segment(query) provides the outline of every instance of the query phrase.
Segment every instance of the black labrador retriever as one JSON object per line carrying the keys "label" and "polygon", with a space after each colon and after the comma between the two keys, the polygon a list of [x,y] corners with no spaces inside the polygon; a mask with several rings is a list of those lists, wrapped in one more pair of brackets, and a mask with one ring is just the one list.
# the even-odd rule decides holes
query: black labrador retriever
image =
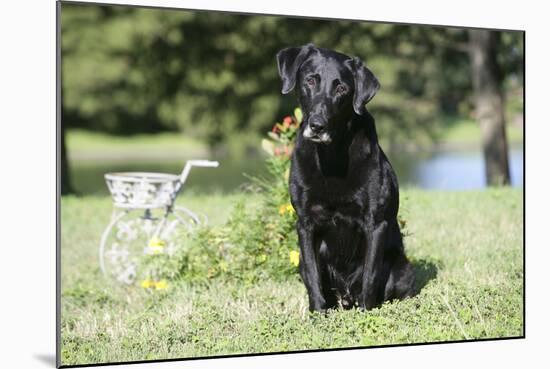
{"label": "black labrador retriever", "polygon": [[388,160],[379,145],[373,117],[365,110],[365,104],[374,97],[380,86],[375,76],[359,59],[309,44],[304,46],[285,48],[277,53],[278,70],[283,82],[282,93],[287,94],[296,87],[303,116],[291,162],[289,185],[291,201],[298,215],[297,228],[300,247],[300,274],[308,292],[310,311],[323,311],[338,307],[348,309],[357,306],[362,309],[370,309],[379,305],[385,300],[405,298],[414,294],[414,269],[406,257],[397,218],[399,199],[397,178]]}

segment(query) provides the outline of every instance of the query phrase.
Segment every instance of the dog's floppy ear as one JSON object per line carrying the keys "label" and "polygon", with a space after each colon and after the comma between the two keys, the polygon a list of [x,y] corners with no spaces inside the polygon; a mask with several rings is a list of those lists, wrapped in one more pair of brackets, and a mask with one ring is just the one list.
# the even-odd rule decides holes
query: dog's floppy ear
{"label": "dog's floppy ear", "polygon": [[301,47],[291,47],[280,50],[277,54],[277,62],[279,74],[283,82],[282,94],[286,94],[292,90],[295,87],[297,71],[308,55],[314,46],[313,44],[308,44]]}
{"label": "dog's floppy ear", "polygon": [[353,100],[353,107],[355,112],[360,115],[365,114],[365,104],[369,102],[376,94],[380,87],[380,83],[374,75],[362,62],[359,58],[355,57],[355,58],[347,60],[346,63],[350,68],[354,77],[354,84],[355,90]]}

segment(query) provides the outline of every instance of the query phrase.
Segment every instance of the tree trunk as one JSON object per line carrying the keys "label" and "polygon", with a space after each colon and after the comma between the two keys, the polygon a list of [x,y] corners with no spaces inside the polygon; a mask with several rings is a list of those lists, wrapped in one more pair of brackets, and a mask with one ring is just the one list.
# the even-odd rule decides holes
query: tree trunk
{"label": "tree trunk", "polygon": [[505,126],[504,103],[501,74],[497,62],[497,53],[498,33],[485,30],[469,30],[469,50],[471,63],[476,113],[476,117],[481,127],[483,152],[485,163],[486,183],[491,186],[500,186],[510,184],[510,178],[507,143]]}
{"label": "tree trunk", "polygon": [[69,169],[65,141],[65,131],[63,122],[61,122],[60,143],[61,159],[60,157],[61,185],[61,194],[64,195],[74,193],[73,189],[71,185]]}
{"label": "tree trunk", "polygon": [[61,4],[57,3],[56,11],[58,20],[56,30],[56,78],[56,120],[57,128],[56,133],[60,149],[57,153],[60,157],[59,163],[60,167],[59,168],[60,183],[59,183],[61,195],[65,195],[75,193],[71,184],[67,154],[65,139],[67,122],[63,107],[63,95],[62,70],[61,66],[62,62],[61,43]]}
{"label": "tree trunk", "polygon": [[[65,138],[66,138],[66,128],[68,120],[64,111],[63,104],[63,91],[61,79],[62,79],[60,67],[59,66],[61,62],[60,55],[58,53],[58,69],[57,104],[57,123],[58,127],[57,136],[59,144],[60,165],[59,169],[60,181],[60,189],[61,195],[65,195],[74,193],[73,186],[72,188],[70,177]],[[58,51],[60,48],[58,45]]]}

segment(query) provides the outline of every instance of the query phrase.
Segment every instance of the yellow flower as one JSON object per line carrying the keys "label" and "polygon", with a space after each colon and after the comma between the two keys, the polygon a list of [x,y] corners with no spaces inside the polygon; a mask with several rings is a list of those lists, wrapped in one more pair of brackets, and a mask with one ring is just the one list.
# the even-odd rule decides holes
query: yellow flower
{"label": "yellow flower", "polygon": [[146,279],[148,280],[143,280],[141,283],[141,287],[145,288],[149,288],[154,287],[152,286],[156,283],[154,281],[150,280]]}
{"label": "yellow flower", "polygon": [[145,253],[151,255],[158,254],[162,253],[165,246],[165,241],[164,241],[159,238],[155,236],[153,237],[152,237],[148,244],[148,246],[145,251]]}
{"label": "yellow flower", "polygon": [[286,213],[291,213],[291,214],[295,212],[295,211],[291,204],[289,203],[290,204],[286,204],[280,205],[279,210],[279,214],[282,215]]}
{"label": "yellow flower", "polygon": [[149,246],[152,247],[164,247],[165,243],[164,241],[159,238],[155,236],[153,236],[149,242]]}
{"label": "yellow flower", "polygon": [[168,285],[167,281],[163,279],[155,283],[155,286],[156,290],[160,290],[165,289],[169,286]]}
{"label": "yellow flower", "polygon": [[149,288],[154,288],[157,290],[162,290],[167,288],[168,284],[166,280],[155,281],[148,279],[141,281],[141,287],[148,289]]}
{"label": "yellow flower", "polygon": [[292,205],[289,203],[286,207],[287,212],[291,213],[295,213],[295,211]]}
{"label": "yellow flower", "polygon": [[289,254],[290,263],[295,266],[298,266],[299,264],[299,255],[300,255],[298,251],[291,250]]}

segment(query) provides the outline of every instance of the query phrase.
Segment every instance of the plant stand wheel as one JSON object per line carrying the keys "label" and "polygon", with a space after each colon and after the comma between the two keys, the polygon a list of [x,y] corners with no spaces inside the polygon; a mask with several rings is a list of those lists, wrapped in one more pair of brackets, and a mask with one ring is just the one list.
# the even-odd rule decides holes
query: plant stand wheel
{"label": "plant stand wheel", "polygon": [[196,214],[186,208],[178,206],[171,209],[114,209],[109,223],[102,234],[99,251],[100,267],[103,274],[121,283],[129,285],[133,284],[138,280],[145,277],[146,271],[139,269],[141,258],[161,253],[171,256],[180,248],[184,246],[186,235],[196,227],[204,223]]}
{"label": "plant stand wheel", "polygon": [[200,160],[188,160],[180,175],[152,172],[122,172],[106,173],[104,177],[112,199],[114,207],[110,222],[102,234],[99,249],[100,268],[104,275],[112,277],[121,283],[132,284],[139,278],[148,277],[147,282],[158,273],[159,268],[146,263],[146,270],[139,270],[142,261],[155,263],[156,259],[141,259],[150,255],[166,254],[170,257],[184,244],[186,235],[190,234],[194,227],[206,222],[206,217],[202,222],[197,215],[187,208],[175,205],[176,197],[183,187],[193,167],[218,167],[218,161]]}

